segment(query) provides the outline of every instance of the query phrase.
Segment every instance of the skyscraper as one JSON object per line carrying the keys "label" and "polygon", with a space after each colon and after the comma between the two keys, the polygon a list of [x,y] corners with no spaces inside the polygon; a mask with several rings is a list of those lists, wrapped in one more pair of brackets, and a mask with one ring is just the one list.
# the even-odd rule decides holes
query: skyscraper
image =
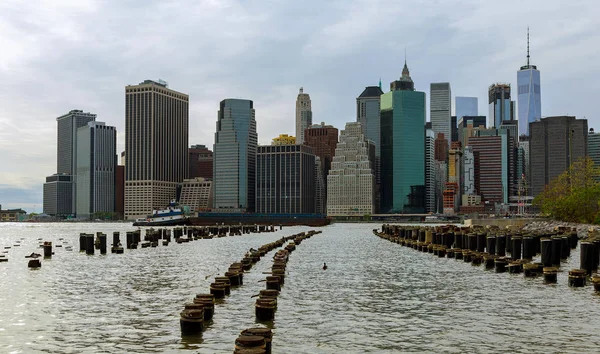
{"label": "skyscraper", "polygon": [[452,136],[451,121],[451,89],[449,83],[431,83],[430,88],[430,119],[432,124],[432,128],[435,134],[443,133],[447,140],[448,148],[450,145]]}
{"label": "skyscraper", "polygon": [[[71,184],[72,190],[70,194],[73,200],[70,203],[71,209],[70,216],[76,213],[76,191],[77,148],[77,129],[81,127],[86,126],[88,122],[95,121],[97,114],[85,113],[81,110],[71,110],[70,112],[56,119],[58,127],[57,132],[57,173],[71,176]],[[56,179],[51,177],[52,183],[59,183],[61,191],[66,187],[65,177]],[[66,206],[59,205],[57,210],[62,210],[61,215],[65,215]],[[58,203],[62,203],[65,199],[62,197],[57,199]]]}
{"label": "skyscraper", "polygon": [[257,137],[255,114],[255,110],[253,106],[253,101],[242,99],[226,99],[220,102],[220,109],[218,113],[217,129],[215,135],[214,154],[214,176],[213,180],[214,188],[214,206],[215,210],[238,212],[255,212],[255,192]]}
{"label": "skyscraper", "polygon": [[380,86],[367,86],[356,100],[357,104],[357,122],[361,123],[362,131],[365,138],[371,140],[375,145],[375,164],[374,166],[376,178],[376,183],[380,184],[380,103],[380,99],[383,92]]}
{"label": "skyscraper", "polygon": [[328,181],[327,186],[327,215],[334,216],[355,215],[360,216],[374,213],[375,209],[374,201],[375,175],[372,167],[375,153],[374,143],[364,138],[359,122],[346,123],[345,130],[342,131],[330,172],[327,177]]}
{"label": "skyscraper", "polygon": [[177,187],[184,179],[188,173],[189,95],[169,89],[164,81],[146,80],[138,85],[131,85],[125,87],[126,97],[126,132],[125,141],[127,160],[125,167],[125,219],[131,219],[144,217],[156,210],[165,208],[171,200],[176,198]]}
{"label": "skyscraper", "polygon": [[43,186],[43,211],[45,214],[57,217],[68,217],[74,214],[73,200],[74,184],[72,175],[64,174],[61,173],[46,177],[46,182]]}
{"label": "skyscraper", "polygon": [[511,101],[511,89],[510,84],[501,83],[497,83],[490,86],[488,91],[489,101],[489,113],[488,120],[489,118],[488,127],[490,128],[494,127],[498,129],[503,121],[514,120],[514,102]]}
{"label": "skyscraper", "polygon": [[540,73],[535,65],[530,65],[529,44],[529,28],[527,31],[527,61],[526,65],[522,66],[517,73],[518,99],[518,117],[520,134],[529,135],[529,123],[534,122],[541,119],[541,96]]}
{"label": "skyscraper", "polygon": [[314,214],[316,205],[315,196],[315,156],[312,148],[306,145],[284,144],[266,146],[259,146],[257,151],[256,182],[256,212],[266,214]]}
{"label": "skyscraper", "polygon": [[464,148],[467,144],[467,138],[474,135],[473,131],[475,128],[479,128],[486,129],[486,116],[463,116],[458,118],[458,142],[459,140]]}
{"label": "skyscraper", "polygon": [[536,196],[544,190],[545,186],[562,173],[569,168],[569,166],[580,158],[585,157],[588,152],[588,124],[587,119],[577,119],[573,116],[556,116],[552,117],[543,118],[539,121],[533,122],[529,124],[530,140],[529,144],[530,152],[530,180],[532,196]]}
{"label": "skyscraper", "polygon": [[303,88],[301,87],[298,94],[296,104],[296,140],[297,144],[302,144],[304,141],[304,137],[305,129],[312,125],[312,115],[311,100],[309,94],[303,92]]}
{"label": "skyscraper", "polygon": [[596,166],[596,167],[600,167],[600,133],[596,133],[593,128],[590,128],[588,135],[588,154]]}
{"label": "skyscraper", "polygon": [[464,97],[457,96],[455,99],[455,115],[459,121],[461,117],[468,116],[478,116],[478,97]]}
{"label": "skyscraper", "polygon": [[436,212],[436,196],[435,179],[436,175],[435,170],[435,155],[434,151],[435,141],[435,137],[434,133],[432,129],[426,129],[425,136],[425,187],[426,199],[425,204],[426,208],[426,212]]}
{"label": "skyscraper", "polygon": [[510,164],[508,152],[510,148],[509,134],[505,129],[491,129],[479,130],[477,136],[468,138],[468,144],[472,149],[474,157],[474,163],[475,189],[482,199],[493,204],[498,203],[508,203],[509,199],[509,191],[511,186],[509,178],[510,174],[509,168]]}
{"label": "skyscraper", "polygon": [[315,182],[317,186],[322,186],[321,193],[316,197],[321,199],[317,200],[317,205],[321,208],[320,213],[326,213],[327,193],[327,176],[331,168],[331,164],[335,153],[338,142],[338,129],[330,125],[326,125],[322,122],[321,124],[314,124],[305,130],[305,139],[304,144],[313,148],[313,152],[320,160],[319,164],[321,168],[321,173],[317,173],[315,179],[323,179]]}
{"label": "skyscraper", "polygon": [[102,122],[92,121],[77,130],[77,145],[76,196],[76,211],[78,218],[89,218],[98,212],[111,213],[115,212],[116,192],[116,170],[117,162],[116,143],[117,135],[115,127],[106,125]]}
{"label": "skyscraper", "polygon": [[[381,95],[381,212],[385,213],[392,212],[423,212],[425,208],[425,137],[424,130],[426,113],[425,93],[416,91],[407,66],[405,62],[400,79],[390,83],[391,91]],[[423,195],[420,201],[417,195],[422,190]]]}

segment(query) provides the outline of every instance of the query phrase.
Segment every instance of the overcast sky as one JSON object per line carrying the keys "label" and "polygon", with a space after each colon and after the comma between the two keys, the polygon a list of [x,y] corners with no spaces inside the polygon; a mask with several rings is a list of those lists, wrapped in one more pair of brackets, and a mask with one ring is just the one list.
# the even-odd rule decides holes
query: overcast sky
{"label": "overcast sky", "polygon": [[596,0],[459,1],[351,0],[338,1],[228,0],[187,1],[1,0],[0,5],[0,202],[3,208],[23,208],[29,211],[42,212],[42,186],[46,176],[56,172],[56,118],[72,109],[96,113],[97,120],[118,127],[118,152],[124,147],[124,87],[148,79],[166,79],[170,88],[190,95],[190,144],[213,144],[218,105],[223,98],[246,98],[254,101],[260,143],[266,144],[280,133],[294,134],[295,100],[300,86],[312,97],[313,123],[324,121],[343,130],[344,122],[355,121],[355,100],[365,86],[376,85],[381,77],[384,91],[389,91],[389,83],[400,76],[406,47],[408,64],[416,89],[428,93],[430,82],[450,82],[453,96],[478,96],[480,114],[487,115],[487,87],[494,82],[507,82],[516,87],[516,72],[526,59],[526,28],[531,27],[531,61],[541,72],[543,116],[567,114],[589,119],[589,126],[599,128],[597,97],[600,68],[600,3]]}

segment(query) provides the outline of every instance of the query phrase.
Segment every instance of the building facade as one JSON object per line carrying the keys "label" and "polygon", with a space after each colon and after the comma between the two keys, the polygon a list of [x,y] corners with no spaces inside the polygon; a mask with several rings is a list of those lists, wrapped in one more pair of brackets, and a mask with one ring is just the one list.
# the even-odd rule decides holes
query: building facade
{"label": "building facade", "polygon": [[143,218],[157,210],[164,209],[176,196],[177,188],[189,172],[188,168],[189,95],[169,89],[164,81],[146,80],[138,85],[130,85],[125,88],[126,100],[125,150],[127,155],[127,162],[125,166],[125,219]]}
{"label": "building facade", "polygon": [[213,183],[215,188],[213,197],[214,211],[235,212],[255,212],[255,199],[256,157],[258,136],[256,128],[255,111],[252,100],[238,99],[226,99],[220,102],[220,109],[218,113],[217,129],[215,134]]}
{"label": "building facade", "polygon": [[375,147],[373,142],[363,137],[361,124],[357,122],[346,123],[345,129],[341,133],[330,172],[327,178],[327,216],[356,216],[369,215],[375,213],[375,177],[373,167],[375,151]]}
{"label": "building facade", "polygon": [[189,171],[188,175],[189,179],[200,177],[207,179],[213,179],[213,152],[207,147],[205,145],[197,144],[190,147],[188,151],[189,157]]}
{"label": "building facade", "polygon": [[381,150],[380,138],[381,134],[380,129],[380,99],[383,92],[380,86],[367,86],[360,95],[356,98],[357,110],[357,122],[361,123],[362,131],[365,138],[371,140],[375,145],[375,164],[374,164],[376,180],[376,184],[380,184],[380,155],[381,157],[380,148]]}
{"label": "building facade", "polygon": [[303,88],[301,87],[298,94],[296,104],[296,142],[300,144],[304,143],[304,138],[305,130],[312,125],[312,113],[311,100],[309,94],[303,92]]}
{"label": "building facade", "polygon": [[529,123],[531,123],[541,119],[541,91],[540,72],[535,65],[530,64],[529,45],[529,31],[528,29],[527,38],[527,60],[526,65],[522,66],[517,73],[518,99],[518,117],[520,134],[529,135]]}
{"label": "building facade", "polygon": [[436,176],[435,169],[435,155],[434,151],[435,143],[435,135],[432,129],[426,129],[425,136],[425,187],[426,199],[425,204],[426,208],[426,212],[436,212],[436,195],[435,180]]}
{"label": "building facade", "polygon": [[588,154],[588,124],[587,119],[577,119],[573,116],[556,116],[552,117],[543,118],[539,121],[533,122],[529,124],[530,172],[529,171],[532,194],[534,197],[541,193],[547,185],[555,178],[568,169],[570,165]]}
{"label": "building facade", "polygon": [[77,217],[86,219],[94,216],[95,213],[114,213],[116,204],[116,176],[117,156],[116,147],[117,133],[115,127],[106,125],[102,122],[93,121],[84,126],[79,128],[77,132],[77,145],[76,196],[76,209]]}
{"label": "building facade", "polygon": [[455,116],[459,119],[465,116],[478,116],[478,97],[464,97],[456,96],[455,99]]}
{"label": "building facade", "polygon": [[473,130],[478,128],[485,129],[486,127],[486,116],[464,116],[458,118],[458,141],[460,141],[463,147],[467,145],[467,138],[475,135]]}
{"label": "building facade", "polygon": [[316,213],[315,186],[315,156],[311,147],[304,145],[287,145],[258,146],[257,155],[256,198],[256,212],[264,214],[312,214]]}
{"label": "building facade", "polygon": [[500,129],[487,129],[478,131],[478,135],[468,138],[468,144],[472,149],[474,157],[474,163],[475,189],[484,201],[493,204],[500,203],[508,203],[509,199],[509,193],[511,186],[509,166],[510,167],[509,153],[511,145],[508,132]]}
{"label": "building facade", "polygon": [[315,178],[323,180],[314,182],[319,185],[322,184],[323,189],[321,194],[316,196],[319,200],[316,205],[321,205],[321,213],[326,213],[327,193],[327,177],[331,168],[331,164],[335,153],[338,142],[338,136],[339,132],[337,128],[322,122],[321,124],[316,124],[311,126],[305,130],[305,139],[304,144],[313,148],[313,152],[320,160],[321,173],[317,174]]}
{"label": "building facade", "polygon": [[451,121],[451,113],[452,109],[451,104],[451,89],[449,83],[430,83],[430,119],[432,124],[432,128],[435,134],[443,133],[447,140],[448,149],[450,146],[452,136]]}
{"label": "building facade", "polygon": [[212,190],[213,192],[212,183],[214,182],[210,179],[199,177],[189,179],[185,179],[181,186],[181,192],[179,202],[180,205],[189,207],[190,212],[198,212],[209,211],[212,207]]}
{"label": "building facade", "polygon": [[462,190],[465,196],[478,194],[475,188],[475,165],[473,149],[471,146],[466,146],[463,151],[463,171]]}
{"label": "building facade", "polygon": [[593,128],[590,128],[588,135],[588,155],[597,167],[600,167],[600,133],[596,133]]}
{"label": "building facade", "polygon": [[488,90],[489,115],[488,116],[489,121],[487,126],[490,128],[494,127],[499,128],[502,122],[505,121],[514,120],[514,105],[511,99],[511,88],[510,84],[501,83],[497,83],[490,86]]}
{"label": "building facade", "polygon": [[436,161],[447,161],[448,157],[449,146],[448,145],[448,141],[443,133],[437,133],[436,136],[434,143],[435,150],[434,152],[434,156]]}
{"label": "building facade", "polygon": [[[416,91],[407,66],[405,62],[401,78],[391,83],[391,91],[381,95],[381,213],[418,213],[425,211],[425,135],[422,128],[425,126],[426,114],[425,92]],[[420,190],[424,192],[420,201],[416,195]]]}
{"label": "building facade", "polygon": [[74,215],[73,200],[73,176],[65,174],[56,174],[47,177],[43,187],[43,212],[48,215],[62,218],[66,217],[70,217]]}

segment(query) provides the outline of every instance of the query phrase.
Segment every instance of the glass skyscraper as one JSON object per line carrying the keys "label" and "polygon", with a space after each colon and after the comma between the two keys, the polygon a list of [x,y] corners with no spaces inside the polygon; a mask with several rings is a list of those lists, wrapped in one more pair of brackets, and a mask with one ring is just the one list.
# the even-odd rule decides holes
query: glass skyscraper
{"label": "glass skyscraper", "polygon": [[458,121],[463,116],[478,116],[478,97],[464,97],[456,96],[455,99],[455,115]]}
{"label": "glass skyscraper", "polygon": [[381,213],[388,213],[420,213],[425,211],[425,138],[424,129],[426,117],[426,93],[416,91],[408,69],[405,63],[400,80],[391,83],[391,91],[381,95]]}
{"label": "glass skyscraper", "polygon": [[534,122],[541,119],[541,97],[540,72],[535,65],[530,65],[529,44],[529,31],[527,37],[527,64],[521,67],[517,74],[518,96],[518,112],[519,130],[520,134],[529,135],[529,123]]}
{"label": "glass skyscraper", "polygon": [[254,212],[255,206],[255,175],[257,144],[257,137],[255,115],[255,111],[253,107],[253,101],[241,99],[224,99],[220,104],[213,152],[214,166],[213,176],[214,190],[214,209],[232,212]]}

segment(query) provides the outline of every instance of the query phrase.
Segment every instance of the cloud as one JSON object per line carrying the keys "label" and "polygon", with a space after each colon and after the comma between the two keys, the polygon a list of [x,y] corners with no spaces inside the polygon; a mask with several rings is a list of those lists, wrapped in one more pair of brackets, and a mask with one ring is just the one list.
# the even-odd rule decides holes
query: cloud
{"label": "cloud", "polygon": [[590,127],[595,125],[595,78],[600,68],[595,51],[600,43],[600,7],[592,0],[577,1],[577,6],[567,6],[560,0],[523,2],[352,0],[288,2],[283,0],[127,1],[111,2],[89,0],[25,2],[14,0],[0,2],[0,157],[0,183],[20,191],[36,191],[41,205],[41,186],[46,176],[56,172],[56,118],[72,109],[80,109],[98,114],[98,120],[117,127],[119,152],[124,146],[124,87],[148,79],[165,79],[173,89],[190,94],[190,142],[212,146],[219,101],[231,97],[254,99],[260,143],[268,143],[280,133],[295,134],[294,115],[295,99],[300,85],[312,96],[314,123],[323,121],[343,129],[345,122],[355,120],[355,98],[368,85],[376,85],[380,77],[386,91],[390,81],[400,76],[406,48],[408,65],[417,89],[429,93],[430,82],[450,81],[454,96],[479,96],[480,113],[487,113],[487,87],[497,81],[516,83],[516,72],[525,60],[525,36],[527,25],[531,28],[531,58],[541,71],[543,115],[570,114],[588,118]]}

